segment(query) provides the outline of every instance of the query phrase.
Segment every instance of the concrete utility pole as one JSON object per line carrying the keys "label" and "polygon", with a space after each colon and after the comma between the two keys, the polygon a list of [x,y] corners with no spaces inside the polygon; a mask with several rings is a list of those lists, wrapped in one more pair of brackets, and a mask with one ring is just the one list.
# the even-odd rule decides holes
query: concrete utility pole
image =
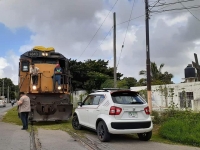
{"label": "concrete utility pole", "polygon": [[3,81],[3,87],[2,94],[3,92],[2,96],[4,96],[4,78]]}
{"label": "concrete utility pole", "polygon": [[113,45],[114,59],[114,88],[118,87],[117,86],[117,80],[116,69],[117,71],[116,64],[116,14],[114,11],[113,16]]}
{"label": "concrete utility pole", "polygon": [[151,90],[151,70],[150,55],[150,51],[149,36],[149,5],[148,0],[145,0],[145,15],[146,31],[146,61],[147,77],[147,93],[148,103],[150,111],[151,114],[152,112],[152,105]]}
{"label": "concrete utility pole", "polygon": [[7,94],[7,101],[9,104],[9,87],[8,85]]}

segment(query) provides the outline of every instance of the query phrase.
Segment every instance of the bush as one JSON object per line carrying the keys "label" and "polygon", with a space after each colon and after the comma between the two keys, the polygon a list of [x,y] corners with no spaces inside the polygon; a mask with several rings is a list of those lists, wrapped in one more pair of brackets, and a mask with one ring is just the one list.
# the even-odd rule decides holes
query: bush
{"label": "bush", "polygon": [[162,120],[163,122],[159,132],[162,137],[173,141],[185,144],[187,144],[195,146],[200,146],[200,113],[194,113],[190,111],[186,110],[187,111],[169,110],[171,111],[166,111],[164,114],[164,120],[162,117]]}

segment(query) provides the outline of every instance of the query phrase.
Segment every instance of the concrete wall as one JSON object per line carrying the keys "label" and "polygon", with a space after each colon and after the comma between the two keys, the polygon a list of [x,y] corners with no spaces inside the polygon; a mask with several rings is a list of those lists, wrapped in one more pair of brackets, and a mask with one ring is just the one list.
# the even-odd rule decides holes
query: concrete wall
{"label": "concrete wall", "polygon": [[[152,101],[153,109],[158,109],[162,108],[164,109],[170,106],[170,102],[174,102],[178,107],[179,108],[181,108],[181,102],[184,98],[186,100],[184,101],[189,101],[189,99],[182,97],[181,99],[180,94],[182,92],[193,92],[193,99],[190,98],[191,102],[191,108],[194,110],[200,110],[200,82],[190,82],[186,83],[172,84],[164,85],[160,85],[152,86]],[[143,86],[139,87],[131,87],[131,90],[136,91],[146,90],[146,86]]]}
{"label": "concrete wall", "polygon": [[200,110],[200,99],[195,99],[197,100],[192,100],[192,110],[199,112]]}
{"label": "concrete wall", "polygon": [[86,96],[86,91],[82,90],[80,91],[76,91],[72,93],[72,97],[73,107],[76,108],[77,107],[77,103],[81,101],[81,99],[84,100],[87,95]]}

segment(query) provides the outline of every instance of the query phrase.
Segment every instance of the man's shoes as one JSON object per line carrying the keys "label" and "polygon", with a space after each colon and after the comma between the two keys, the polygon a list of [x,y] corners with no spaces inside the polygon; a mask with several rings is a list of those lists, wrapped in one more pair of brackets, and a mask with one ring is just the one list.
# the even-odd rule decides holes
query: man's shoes
{"label": "man's shoes", "polygon": [[21,128],[21,130],[27,130],[29,128]]}

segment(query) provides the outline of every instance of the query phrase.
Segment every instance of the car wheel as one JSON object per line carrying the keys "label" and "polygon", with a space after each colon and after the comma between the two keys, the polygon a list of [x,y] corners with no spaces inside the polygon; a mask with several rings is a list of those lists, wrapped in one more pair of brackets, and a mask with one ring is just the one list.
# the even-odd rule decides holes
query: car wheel
{"label": "car wheel", "polygon": [[100,141],[105,142],[110,140],[110,132],[109,134],[108,129],[106,125],[103,121],[100,121],[97,126],[97,134]]}
{"label": "car wheel", "polygon": [[81,125],[79,123],[78,116],[74,115],[76,116],[73,116],[72,123],[73,128],[76,130],[80,130],[81,129]]}
{"label": "car wheel", "polygon": [[152,131],[144,133],[138,133],[138,136],[140,140],[145,141],[146,141],[150,140],[152,135]]}

